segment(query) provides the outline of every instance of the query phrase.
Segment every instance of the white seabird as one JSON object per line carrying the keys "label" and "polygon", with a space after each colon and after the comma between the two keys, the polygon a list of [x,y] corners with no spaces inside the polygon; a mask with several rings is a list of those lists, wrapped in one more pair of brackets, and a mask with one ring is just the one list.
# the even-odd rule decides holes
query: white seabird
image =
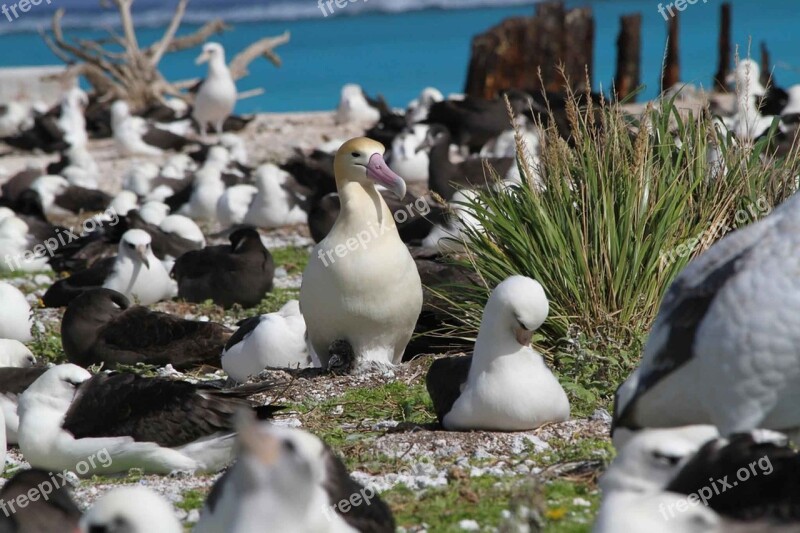
{"label": "white seabird", "polygon": [[265,228],[275,228],[288,225],[307,224],[307,213],[301,206],[305,199],[296,189],[296,183],[291,175],[273,164],[264,164],[257,169],[255,175],[255,181],[258,191],[251,202],[244,220],[244,224]]}
{"label": "white seabird", "polygon": [[433,104],[444,100],[444,96],[438,89],[431,87],[427,87],[421,92],[419,96],[408,104],[406,114],[406,121],[408,125],[414,125],[427,119],[430,109]]}
{"label": "white seabird", "polygon": [[57,122],[58,126],[64,134],[64,139],[71,147],[82,147],[86,145],[88,141],[88,137],[84,113],[85,106],[88,105],[88,97],[86,93],[78,87],[74,87],[65,93],[61,105],[61,115]]}
{"label": "white seabird", "polygon": [[249,377],[257,375],[266,368],[295,368],[308,366],[311,362],[305,339],[306,325],[297,300],[291,300],[277,312],[254,317],[242,321],[239,328],[229,340],[222,354],[222,367],[229,376],[238,382],[246,382]]}
{"label": "white seabird", "polygon": [[253,407],[246,397],[269,389],[272,385],[226,390],[165,378],[147,378],[131,374],[100,374],[93,376],[86,370],[73,364],[66,364],[49,369],[26,390],[19,399],[19,445],[25,459],[34,466],[54,471],[69,470],[83,476],[99,473],[127,472],[130,468],[139,468],[150,473],[167,473],[177,470],[185,471],[216,472],[233,459],[233,433],[231,416],[238,409],[253,408],[264,418],[276,410],[272,406]]}
{"label": "white seabird", "polygon": [[125,173],[123,177],[123,188],[133,192],[139,197],[145,197],[152,191],[152,181],[159,176],[159,166],[152,162],[138,162],[129,168]]}
{"label": "white seabird", "polygon": [[119,216],[122,217],[126,216],[129,212],[139,208],[137,194],[129,190],[122,190],[114,197],[109,206],[109,209]]}
{"label": "white seabird", "polygon": [[149,128],[146,121],[143,118],[134,116],[130,113],[130,109],[126,101],[118,100],[111,105],[111,121],[113,137],[122,153],[128,155],[153,156],[159,156],[164,153],[162,149],[146,143],[143,138],[146,134]]}
{"label": "white seabird", "polygon": [[449,430],[483,430],[520,431],[534,429],[547,423],[564,421],[569,418],[570,406],[567,396],[557,379],[547,367],[541,355],[529,346],[534,332],[543,324],[549,314],[549,303],[541,285],[533,279],[521,276],[512,276],[498,285],[492,293],[485,307],[473,356],[442,359],[435,361],[430,370],[426,382],[442,425]]}
{"label": "white seabird", "polygon": [[32,338],[31,329],[33,325],[30,305],[21,291],[15,287],[4,281],[0,281],[0,315],[0,339],[11,339],[22,342],[29,342]]}
{"label": "white seabird", "polygon": [[217,218],[223,228],[228,228],[235,225],[243,224],[251,204],[258,193],[258,188],[252,185],[246,184],[240,184],[227,188],[223,194],[219,199],[217,205]]}
{"label": "white seabird", "polygon": [[138,209],[139,214],[142,219],[149,224],[156,226],[159,226],[170,213],[170,207],[166,204],[162,202],[153,200],[150,200],[143,203]]}
{"label": "white seabird", "polygon": [[29,225],[23,220],[15,215],[0,220],[0,250],[2,250],[2,257],[0,257],[0,272],[30,272],[51,271],[47,255],[37,255],[32,251],[38,242],[30,235]]}
{"label": "white seabird", "polygon": [[155,492],[145,487],[133,485],[114,488],[100,497],[80,520],[80,533],[94,533],[100,531],[108,532],[143,533],[182,533],[183,529],[172,506]]}
{"label": "white seabird", "polygon": [[429,126],[421,124],[417,124],[396,136],[392,143],[391,157],[392,167],[407,183],[423,182],[428,183],[430,160],[427,150],[416,150],[426,139]]}
{"label": "white seabird", "polygon": [[336,113],[335,118],[336,124],[345,124],[353,122],[361,124],[374,124],[380,120],[380,111],[370,105],[361,86],[356,84],[345,84],[341,91],[340,101]]}
{"label": "white seabird", "polygon": [[800,429],[800,412],[797,392],[800,388],[800,329],[794,327],[794,316],[800,316],[800,279],[795,274],[800,268],[800,195],[795,194],[762,220],[728,235],[688,265],[668,289],[650,333],[640,365],[616,392],[614,428],[672,427],[696,424],[714,424],[723,436],[763,428],[780,431],[796,438]]}
{"label": "white seabird", "polygon": [[214,221],[216,217],[217,203],[226,190],[222,175],[230,161],[230,154],[224,147],[215,146],[210,149],[208,158],[203,167],[196,172],[193,187],[189,201],[180,208],[179,213],[196,220]]}
{"label": "white seabird", "polygon": [[[265,423],[258,424],[250,417],[241,416],[237,424],[240,453],[237,462],[214,484],[193,533],[250,533],[264,530],[266,523],[270,531],[294,533],[355,533],[359,531],[368,531],[376,533],[394,533],[395,524],[390,510],[371,487],[363,487],[350,477],[344,465],[323,442],[311,434],[301,430],[279,427]],[[339,505],[342,501],[349,501],[346,510]]]}
{"label": "white seabird", "polygon": [[198,65],[208,62],[208,74],[199,87],[194,103],[193,116],[199,125],[201,135],[205,136],[209,124],[213,126],[217,133],[222,134],[224,122],[233,112],[237,99],[237,88],[226,63],[225,51],[222,45],[218,43],[207,43],[203,48],[203,53],[195,60]]}
{"label": "white seabird", "polygon": [[351,349],[357,367],[367,363],[399,364],[414,330],[422,305],[422,287],[417,267],[406,246],[400,238],[390,210],[376,188],[376,183],[385,186],[401,199],[405,197],[406,185],[402,178],[388,168],[383,158],[385,149],[380,143],[366,138],[356,138],[345,143],[338,151],[334,162],[336,182],[341,204],[341,210],[330,233],[314,247],[303,277],[300,295],[301,310],[306,321],[309,341],[321,364],[327,368],[331,358],[329,351],[331,344],[345,342]]}
{"label": "white seabird", "polygon": [[205,247],[206,241],[204,234],[197,224],[189,218],[179,214],[165,216],[159,225],[159,228],[166,233],[176,235],[197,244],[199,249]]}
{"label": "white seabird", "polygon": [[29,368],[35,364],[36,360],[32,352],[23,344],[20,341],[12,339],[0,339],[0,367],[5,368],[11,367],[14,368]]}

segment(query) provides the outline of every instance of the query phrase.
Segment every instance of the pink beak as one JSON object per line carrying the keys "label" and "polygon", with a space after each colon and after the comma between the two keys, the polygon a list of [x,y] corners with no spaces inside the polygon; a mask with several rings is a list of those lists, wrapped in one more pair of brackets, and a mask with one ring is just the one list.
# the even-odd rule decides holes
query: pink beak
{"label": "pink beak", "polygon": [[401,200],[405,197],[406,191],[406,184],[403,179],[389,168],[381,154],[376,153],[371,156],[367,166],[367,176],[374,181],[390,190]]}

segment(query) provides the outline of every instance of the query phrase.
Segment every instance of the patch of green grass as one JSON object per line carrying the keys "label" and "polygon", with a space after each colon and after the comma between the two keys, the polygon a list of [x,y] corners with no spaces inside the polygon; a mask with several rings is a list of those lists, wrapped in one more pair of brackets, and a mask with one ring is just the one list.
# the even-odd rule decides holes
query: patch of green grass
{"label": "patch of green grass", "polygon": [[545,484],[544,490],[546,503],[546,509],[544,513],[544,520],[545,524],[544,531],[550,533],[581,533],[590,531],[595,516],[599,507],[600,495],[597,489],[586,484],[567,480],[554,480]]}
{"label": "patch of green grass", "polygon": [[32,329],[33,337],[33,341],[29,343],[29,347],[36,357],[39,362],[50,362],[59,364],[68,362],[64,352],[61,340],[60,327],[57,325],[43,322],[45,331],[41,332],[35,325]]}
{"label": "patch of green grass", "polygon": [[278,311],[278,310],[290,300],[299,298],[299,289],[283,288],[275,288],[272,292],[268,293],[259,305],[253,309],[248,310],[247,316],[252,316],[256,314],[266,314]]}
{"label": "patch of green grass", "polygon": [[183,492],[181,501],[175,504],[176,507],[187,512],[195,509],[199,510],[203,507],[207,494],[205,491],[195,489],[191,489]]}
{"label": "patch of green grass", "polygon": [[289,275],[297,275],[302,273],[308,263],[309,255],[309,251],[303,247],[284,247],[270,250],[276,265],[284,267]]}

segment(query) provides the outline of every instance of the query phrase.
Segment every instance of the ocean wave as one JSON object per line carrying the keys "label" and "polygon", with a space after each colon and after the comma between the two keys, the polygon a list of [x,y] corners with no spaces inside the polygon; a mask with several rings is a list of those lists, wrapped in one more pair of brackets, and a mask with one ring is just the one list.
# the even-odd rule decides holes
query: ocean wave
{"label": "ocean wave", "polygon": [[[196,0],[191,3],[184,19],[187,24],[201,24],[213,19],[222,18],[229,23],[263,21],[287,21],[307,19],[322,19],[323,15],[315,0],[276,0],[266,3],[262,0],[234,0],[223,3],[218,0]],[[446,10],[531,5],[541,0],[351,0],[345,8],[334,8],[335,16],[351,16],[366,13],[400,13],[419,10],[440,9]],[[97,0],[74,0],[60,4],[67,9],[62,26],[73,29],[97,29],[118,26],[118,17],[115,11],[99,8]],[[5,17],[0,17],[0,33],[35,31],[48,26],[55,9],[55,4],[42,4],[10,23]],[[167,25],[174,13],[174,4],[167,6],[156,0],[140,0],[135,5],[134,16],[138,27],[157,27]]]}

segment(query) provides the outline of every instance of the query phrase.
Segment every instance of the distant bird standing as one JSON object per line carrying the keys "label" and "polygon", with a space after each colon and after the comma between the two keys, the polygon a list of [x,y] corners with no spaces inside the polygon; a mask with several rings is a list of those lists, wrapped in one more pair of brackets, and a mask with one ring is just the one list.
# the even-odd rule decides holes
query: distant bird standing
{"label": "distant bird standing", "polygon": [[100,364],[113,368],[119,365],[134,365],[138,363],[163,366],[169,364],[181,370],[205,365],[219,366],[219,354],[232,333],[227,328],[214,322],[188,320],[165,313],[153,311],[141,306],[131,306],[129,301],[121,294],[111,290],[101,288],[88,290],[73,300],[65,311],[61,326],[62,344],[68,360],[83,367]]}
{"label": "distant bird standing", "polygon": [[225,51],[222,45],[218,43],[208,43],[203,47],[203,51],[196,61],[197,65],[208,63],[208,75],[201,83],[195,98],[193,113],[193,118],[198,122],[201,135],[206,136],[208,124],[212,125],[218,134],[222,134],[225,121],[233,112],[237,99],[237,88],[226,63]]}
{"label": "distant bird standing", "polygon": [[340,360],[348,358],[355,368],[371,364],[384,365],[399,364],[413,331],[422,306],[422,289],[419,274],[413,259],[398,233],[391,212],[374,185],[383,185],[400,198],[405,197],[406,183],[387,166],[383,158],[385,147],[365,137],[347,141],[337,152],[335,163],[336,181],[342,207],[335,224],[328,236],[315,246],[303,276],[300,297],[301,310],[306,320],[309,341],[322,365],[327,368],[331,360],[331,344],[342,347],[343,355],[336,354]]}
{"label": "distant bird standing", "polygon": [[132,468],[139,468],[146,472],[166,474],[175,471],[217,472],[233,459],[233,413],[242,408],[254,410],[260,418],[269,417],[277,409],[273,406],[257,406],[247,398],[274,386],[268,383],[226,390],[165,378],[149,378],[127,373],[94,375],[75,365],[67,364],[51,368],[25,391],[19,401],[19,444],[25,459],[34,466],[54,471],[71,470],[81,475],[126,472]]}
{"label": "distant bird standing", "polygon": [[247,308],[258,305],[273,286],[274,262],[270,252],[265,248],[257,231],[247,227],[233,232],[230,237],[231,245],[214,246],[186,253],[177,260],[171,274],[178,284],[178,296],[190,302],[200,303],[209,300],[227,309],[237,304]]}
{"label": "distant bird standing", "polygon": [[549,311],[549,305],[543,289],[537,281],[521,276],[512,276],[497,286],[486,304],[473,356],[439,359],[431,367],[426,382],[437,416],[444,427],[451,430],[480,430],[523,431],[537,428],[547,423],[566,421],[569,417],[570,405],[566,394],[556,378],[545,364],[542,356],[529,346],[534,332],[544,323]]}
{"label": "distant bird standing", "polygon": [[240,383],[246,382],[249,377],[257,375],[266,368],[302,368],[308,366],[311,362],[305,338],[306,326],[297,300],[291,300],[277,312],[249,318],[239,323],[239,328],[228,341],[222,353],[222,367],[229,376]]}
{"label": "distant bird standing", "polygon": [[[371,488],[362,486],[351,478],[345,466],[332,450],[316,437],[302,430],[278,427],[267,423],[258,423],[250,416],[240,416],[237,422],[239,453],[238,461],[214,484],[193,533],[250,533],[263,530],[300,533],[393,533],[395,529],[394,519],[389,508]],[[343,513],[337,503],[347,500],[354,503]]]}

